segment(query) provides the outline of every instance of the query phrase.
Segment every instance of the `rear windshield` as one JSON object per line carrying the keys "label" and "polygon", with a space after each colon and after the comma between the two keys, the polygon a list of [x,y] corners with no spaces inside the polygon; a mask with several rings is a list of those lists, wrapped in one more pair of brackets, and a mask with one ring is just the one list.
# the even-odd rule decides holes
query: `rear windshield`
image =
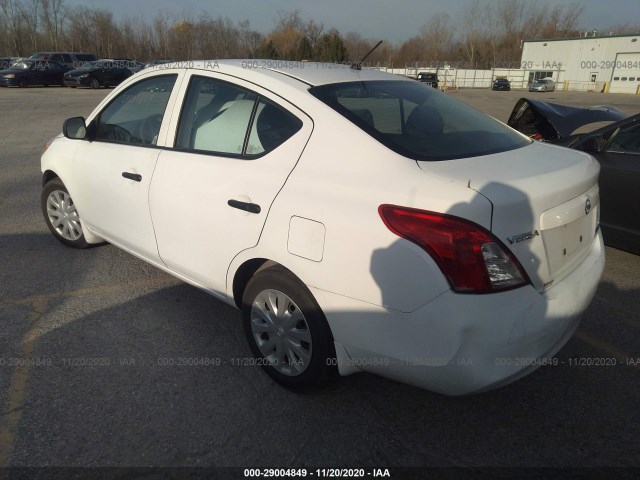
{"label": "rear windshield", "polygon": [[408,81],[369,81],[332,84],[310,88],[310,93],[334,109],[384,145],[400,154],[417,160],[436,161],[485,155],[512,150],[528,145],[529,141],[505,125],[453,98],[421,83]]}

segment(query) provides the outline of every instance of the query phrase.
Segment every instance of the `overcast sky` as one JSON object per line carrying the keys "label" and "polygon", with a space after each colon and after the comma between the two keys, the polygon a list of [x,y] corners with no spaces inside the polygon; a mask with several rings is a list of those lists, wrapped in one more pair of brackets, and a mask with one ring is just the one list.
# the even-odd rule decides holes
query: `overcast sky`
{"label": "overcast sky", "polygon": [[[298,10],[303,20],[324,24],[325,30],[334,27],[344,34],[353,30],[366,38],[387,40],[393,43],[399,43],[417,34],[420,27],[426,23],[432,15],[438,12],[448,12],[455,21],[462,13],[471,0],[241,0],[108,0],[64,0],[67,6],[85,5],[91,7],[106,8],[114,12],[115,17],[126,16],[152,17],[159,11],[178,15],[186,10],[196,14],[206,12],[214,17],[225,16],[234,21],[249,20],[253,29],[265,34],[273,29],[279,12]],[[580,27],[591,30],[595,28],[603,30],[612,25],[632,23],[640,27],[640,0],[571,0],[585,7],[580,19]],[[572,3],[568,0],[546,0],[549,5]],[[479,0],[487,4],[495,0]]]}

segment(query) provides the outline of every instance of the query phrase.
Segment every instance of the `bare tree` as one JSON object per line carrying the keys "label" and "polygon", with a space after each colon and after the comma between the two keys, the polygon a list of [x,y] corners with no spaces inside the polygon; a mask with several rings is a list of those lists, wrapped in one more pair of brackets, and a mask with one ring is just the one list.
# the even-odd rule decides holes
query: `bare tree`
{"label": "bare tree", "polygon": [[485,5],[483,20],[487,34],[488,42],[490,50],[489,55],[490,61],[489,66],[493,67],[497,66],[498,47],[501,41],[502,32],[500,23],[498,18],[497,5],[493,3],[489,3]]}
{"label": "bare tree", "polygon": [[20,7],[17,0],[0,0],[0,8],[8,32],[11,38],[10,41],[15,53],[20,56],[24,55],[21,35],[23,27],[23,20],[20,11]]}
{"label": "bare tree", "polygon": [[370,42],[362,38],[360,34],[356,32],[348,32],[344,37],[344,44],[347,50],[349,60],[353,61],[357,61],[363,57],[370,49],[373,45],[370,44]]}
{"label": "bare tree", "polygon": [[50,48],[56,51],[60,50],[59,41],[63,31],[66,14],[63,4],[63,0],[40,0],[40,4],[41,22],[44,26],[47,37],[48,36]]}
{"label": "bare tree", "polygon": [[267,37],[271,41],[278,52],[280,58],[293,58],[297,50],[298,44],[305,35],[304,30],[305,25],[297,10],[290,12],[278,11],[279,18],[276,24],[276,29]]}
{"label": "bare tree", "polygon": [[113,22],[113,14],[109,11],[105,9],[94,9],[91,16],[92,28],[92,35],[96,38],[97,48],[97,53],[100,57],[109,58],[113,57],[114,49],[114,37],[117,31]]}
{"label": "bare tree", "polygon": [[304,33],[311,47],[314,48],[322,36],[323,35],[324,27],[322,23],[319,24],[311,20],[304,26]]}
{"label": "bare tree", "polygon": [[422,48],[430,55],[428,59],[437,62],[443,60],[445,55],[449,53],[453,37],[453,29],[451,23],[451,18],[447,13],[439,12],[432,16],[430,20],[424,25],[420,29],[419,37],[422,43]]}
{"label": "bare tree", "polygon": [[578,19],[584,10],[584,6],[573,3],[572,4],[560,6],[560,5],[555,6],[551,11],[545,25],[545,34],[548,38],[553,37],[562,37],[572,35],[576,32]]}
{"label": "bare tree", "polygon": [[192,19],[184,19],[171,26],[169,33],[169,45],[173,59],[186,60],[194,58],[194,49],[196,28]]}
{"label": "bare tree", "polygon": [[159,12],[155,17],[153,23],[153,36],[155,43],[155,55],[160,58],[165,59],[170,59],[169,50],[169,34],[170,16],[166,13]]}
{"label": "bare tree", "polygon": [[258,32],[251,29],[249,20],[244,20],[238,24],[239,38],[240,47],[242,52],[240,56],[249,58],[253,58],[255,57],[262,40],[262,35]]}
{"label": "bare tree", "polygon": [[485,30],[482,15],[482,6],[478,0],[474,0],[470,5],[466,7],[461,20],[460,27],[463,46],[466,58],[471,65],[476,65],[478,50],[485,34]]}
{"label": "bare tree", "polygon": [[39,14],[40,0],[23,0],[18,6],[18,9],[23,20],[24,25],[30,40],[32,50],[37,53],[38,49],[38,42]]}

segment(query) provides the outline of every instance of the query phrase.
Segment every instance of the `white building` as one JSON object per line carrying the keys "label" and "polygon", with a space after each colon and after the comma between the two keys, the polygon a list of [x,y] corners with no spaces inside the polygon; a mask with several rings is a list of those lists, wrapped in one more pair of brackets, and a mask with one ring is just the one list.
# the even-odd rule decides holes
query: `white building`
{"label": "white building", "polygon": [[577,38],[528,41],[523,42],[521,62],[521,67],[526,73],[528,82],[538,78],[552,77],[559,84],[558,87],[570,90],[608,91],[614,93],[640,93],[640,34],[634,35],[604,36],[589,36]]}

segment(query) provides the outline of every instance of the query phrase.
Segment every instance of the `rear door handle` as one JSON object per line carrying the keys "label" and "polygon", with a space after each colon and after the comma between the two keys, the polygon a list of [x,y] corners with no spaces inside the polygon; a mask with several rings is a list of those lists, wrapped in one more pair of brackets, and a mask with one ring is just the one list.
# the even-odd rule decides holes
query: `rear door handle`
{"label": "rear door handle", "polygon": [[243,202],[238,200],[230,199],[228,201],[228,205],[235,208],[252,213],[257,214],[261,213],[261,207],[258,205],[253,203]]}
{"label": "rear door handle", "polygon": [[139,182],[142,180],[142,176],[139,174],[132,173],[128,172],[122,172],[122,177],[138,182]]}

